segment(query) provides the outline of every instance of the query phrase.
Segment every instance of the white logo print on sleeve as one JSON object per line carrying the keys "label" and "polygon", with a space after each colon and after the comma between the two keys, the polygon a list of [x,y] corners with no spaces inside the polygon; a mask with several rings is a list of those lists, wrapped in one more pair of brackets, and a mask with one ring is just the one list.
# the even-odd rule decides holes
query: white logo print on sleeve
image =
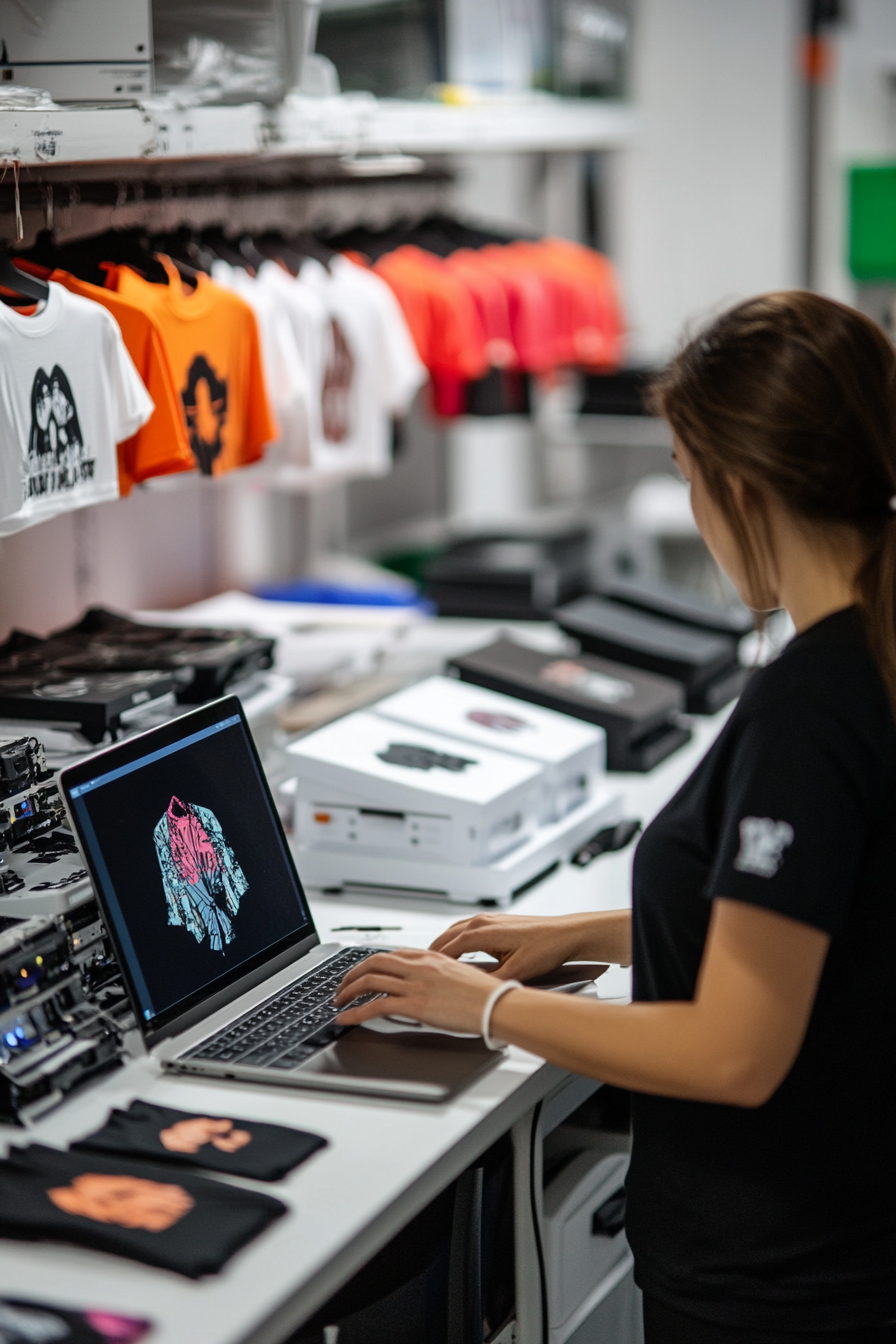
{"label": "white logo print on sleeve", "polygon": [[739,852],[734,861],[734,867],[740,871],[767,878],[773,877],[778,871],[783,861],[783,852],[794,840],[794,830],[788,823],[765,817],[744,817],[739,825],[741,843]]}

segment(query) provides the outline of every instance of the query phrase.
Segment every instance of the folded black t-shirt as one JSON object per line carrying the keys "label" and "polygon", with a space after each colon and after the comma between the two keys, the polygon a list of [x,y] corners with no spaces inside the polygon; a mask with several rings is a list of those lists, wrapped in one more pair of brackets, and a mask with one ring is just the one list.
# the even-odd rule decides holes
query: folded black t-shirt
{"label": "folded black t-shirt", "polygon": [[113,1109],[105,1126],[72,1146],[72,1151],[96,1151],[129,1155],[150,1160],[199,1167],[263,1181],[279,1180],[328,1142],[322,1137],[312,1133],[260,1122],[190,1113],[135,1100],[126,1111]]}
{"label": "folded black t-shirt", "polygon": [[196,1278],[219,1271],[231,1256],[287,1211],[283,1204],[271,1196],[131,1158],[59,1151],[38,1144],[11,1149],[7,1160],[0,1162],[0,1236],[28,1240],[61,1240],[116,1254]]}

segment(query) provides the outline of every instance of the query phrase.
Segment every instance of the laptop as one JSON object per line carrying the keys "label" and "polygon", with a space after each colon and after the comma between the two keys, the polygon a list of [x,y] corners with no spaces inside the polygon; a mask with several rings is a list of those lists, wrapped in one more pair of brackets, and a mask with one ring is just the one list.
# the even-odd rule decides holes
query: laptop
{"label": "laptop", "polygon": [[59,784],[93,884],[147,1050],[171,1073],[441,1102],[497,1062],[481,1039],[436,1033],[407,1022],[379,1021],[354,1029],[340,1026],[332,1000],[346,972],[379,949],[321,944],[241,703],[232,695],[99,752],[60,771]]}

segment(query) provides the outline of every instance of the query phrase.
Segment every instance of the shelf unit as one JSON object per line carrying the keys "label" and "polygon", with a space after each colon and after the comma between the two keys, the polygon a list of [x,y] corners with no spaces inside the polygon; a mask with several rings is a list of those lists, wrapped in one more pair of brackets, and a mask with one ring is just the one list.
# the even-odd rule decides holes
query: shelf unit
{"label": "shelf unit", "polygon": [[204,159],[335,157],[362,154],[407,154],[440,155],[453,153],[617,149],[629,143],[634,129],[633,110],[625,104],[564,100],[545,95],[485,100],[463,106],[387,100],[352,94],[320,99],[290,97],[274,110],[258,104],[177,109],[152,100],[142,107],[33,109],[0,112],[0,160],[35,169],[135,162],[149,163]]}

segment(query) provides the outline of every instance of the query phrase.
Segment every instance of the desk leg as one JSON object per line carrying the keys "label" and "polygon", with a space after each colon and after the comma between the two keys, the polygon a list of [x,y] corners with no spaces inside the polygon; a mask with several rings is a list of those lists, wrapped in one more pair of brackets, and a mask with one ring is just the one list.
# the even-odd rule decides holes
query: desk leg
{"label": "desk leg", "polygon": [[[544,1336],[542,1293],[543,1257],[539,1252],[542,1225],[543,1185],[543,1153],[541,1107],[541,1102],[512,1128],[513,1163],[516,1323],[516,1344],[549,1344]],[[538,1225],[537,1230],[533,1222],[533,1202]]]}

